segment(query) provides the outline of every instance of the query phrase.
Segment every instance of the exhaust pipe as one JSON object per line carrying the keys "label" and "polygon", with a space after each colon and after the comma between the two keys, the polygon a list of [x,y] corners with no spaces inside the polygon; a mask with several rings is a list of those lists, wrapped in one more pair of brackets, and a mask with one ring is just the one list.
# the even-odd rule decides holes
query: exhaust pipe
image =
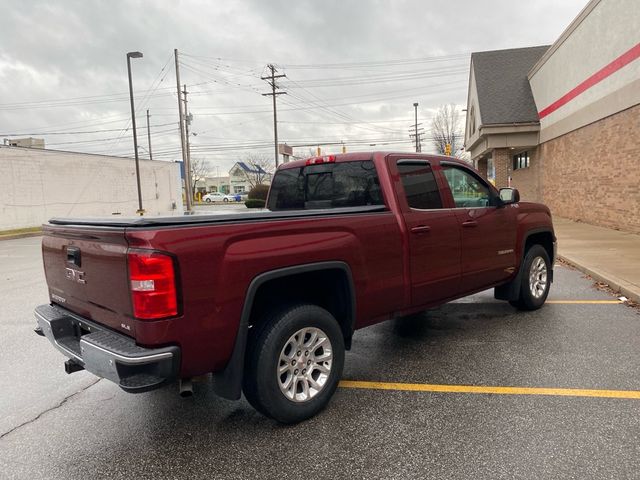
{"label": "exhaust pipe", "polygon": [[183,398],[187,398],[192,396],[193,394],[193,387],[192,382],[190,378],[186,379],[180,379],[179,384],[179,395]]}

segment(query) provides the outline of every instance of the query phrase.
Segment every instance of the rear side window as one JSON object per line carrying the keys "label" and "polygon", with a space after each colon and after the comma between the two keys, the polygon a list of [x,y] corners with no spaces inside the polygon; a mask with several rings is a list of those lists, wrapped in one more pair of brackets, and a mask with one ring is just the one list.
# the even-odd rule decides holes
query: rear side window
{"label": "rear side window", "polygon": [[372,161],[360,161],[356,162],[326,163],[291,169],[285,169],[278,171],[275,175],[272,183],[267,207],[273,211],[282,210],[336,208],[384,204],[375,167]]}
{"label": "rear side window", "polygon": [[416,209],[437,209],[442,208],[442,203],[438,187],[430,164],[423,162],[414,162],[400,163],[397,165],[409,207]]}

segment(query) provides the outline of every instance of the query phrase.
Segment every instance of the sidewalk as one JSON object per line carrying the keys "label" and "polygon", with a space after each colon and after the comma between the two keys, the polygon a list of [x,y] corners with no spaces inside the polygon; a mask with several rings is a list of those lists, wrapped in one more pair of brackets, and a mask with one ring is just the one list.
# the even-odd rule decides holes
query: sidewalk
{"label": "sidewalk", "polygon": [[573,221],[564,218],[554,217],[553,221],[558,244],[558,257],[599,281],[603,282],[635,302],[640,302],[640,235],[623,232]]}

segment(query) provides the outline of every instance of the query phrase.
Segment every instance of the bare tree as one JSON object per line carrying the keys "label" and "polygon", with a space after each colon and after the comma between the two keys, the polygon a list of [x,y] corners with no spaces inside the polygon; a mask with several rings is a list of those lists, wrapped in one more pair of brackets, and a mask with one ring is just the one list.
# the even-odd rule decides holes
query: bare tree
{"label": "bare tree", "polygon": [[448,104],[440,107],[433,119],[431,125],[431,138],[437,153],[442,154],[446,154],[446,145],[449,144],[451,149],[449,154],[457,156],[462,152],[462,136],[460,112],[455,104]]}
{"label": "bare tree", "polygon": [[250,171],[240,169],[242,173],[245,177],[251,188],[264,183],[269,180],[275,169],[275,165],[273,163],[273,158],[264,154],[258,153],[248,153],[240,160],[243,162],[249,167]]}
{"label": "bare tree", "polygon": [[204,158],[192,158],[190,164],[191,168],[191,172],[192,190],[195,194],[197,182],[205,179],[205,177],[210,175],[211,171],[211,167],[208,161]]}

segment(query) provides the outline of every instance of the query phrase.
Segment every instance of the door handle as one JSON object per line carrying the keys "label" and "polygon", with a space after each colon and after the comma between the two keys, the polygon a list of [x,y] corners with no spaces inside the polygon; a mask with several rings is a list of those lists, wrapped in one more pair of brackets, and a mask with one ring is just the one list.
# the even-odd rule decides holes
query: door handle
{"label": "door handle", "polygon": [[430,232],[430,226],[423,225],[419,225],[411,228],[411,232],[417,234],[421,234]]}
{"label": "door handle", "polygon": [[478,222],[474,220],[470,220],[463,222],[462,225],[464,227],[470,228],[471,227],[476,227],[478,226]]}

